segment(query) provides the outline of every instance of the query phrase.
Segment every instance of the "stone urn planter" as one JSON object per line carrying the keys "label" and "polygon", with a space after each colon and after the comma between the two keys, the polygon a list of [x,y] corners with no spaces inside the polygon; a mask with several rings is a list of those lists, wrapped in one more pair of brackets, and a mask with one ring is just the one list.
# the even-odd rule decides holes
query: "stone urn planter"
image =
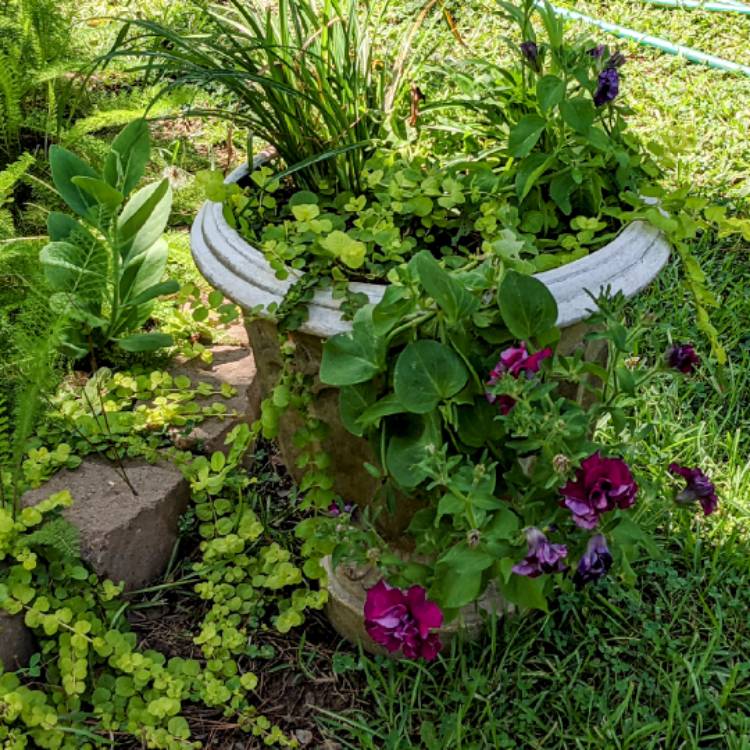
{"label": "stone urn planter", "polygon": [[[626,227],[613,241],[590,255],[561,267],[537,274],[536,278],[545,283],[556,299],[559,311],[557,325],[563,330],[559,348],[562,354],[569,354],[577,347],[584,346],[583,339],[594,304],[588,292],[597,296],[609,287],[612,293],[620,292],[631,298],[654,280],[669,258],[670,247],[660,231],[645,222],[634,222]],[[296,345],[296,366],[305,374],[316,378],[314,411],[331,429],[326,449],[333,456],[335,488],[342,497],[361,504],[375,492],[376,482],[362,467],[363,461],[374,461],[368,442],[349,434],[338,418],[338,391],[317,381],[324,339],[351,329],[350,322],[341,319],[338,300],[333,299],[330,290],[318,290],[309,308],[309,317],[299,330],[290,334]],[[197,266],[208,281],[246,311],[281,303],[287,291],[300,275],[291,269],[287,280],[279,280],[262,253],[247,242],[225,221],[221,203],[205,202],[191,229],[191,248]],[[264,399],[273,388],[282,365],[276,327],[270,315],[264,318],[262,314],[248,319],[246,325],[255,360],[260,396]],[[295,466],[292,437],[299,425],[290,413],[284,421],[279,437],[280,450],[290,472],[297,478],[302,474]],[[379,302],[386,288],[385,284],[355,283],[351,285],[354,291],[364,293],[373,304]],[[248,174],[248,167],[244,165],[230,174],[226,181],[239,181]],[[594,347],[585,352],[588,359],[597,359],[598,353]],[[256,168],[268,158],[262,154],[254,160]]]}
{"label": "stone urn planter", "polygon": [[[205,202],[191,229],[191,246],[195,261],[206,280],[247,311],[252,311],[245,324],[255,356],[258,396],[265,399],[274,388],[282,366],[277,329],[272,317],[256,311],[280,304],[299,274],[291,269],[287,280],[279,280],[263,255],[227,224],[220,203]],[[589,292],[596,297],[606,289],[632,297],[653,281],[669,259],[670,246],[657,228],[640,221],[627,226],[613,241],[587,257],[535,276],[547,286],[558,303],[558,327],[563,330],[558,349],[565,356],[580,347],[590,362],[602,356],[603,342],[583,342],[588,328],[586,321],[595,306]],[[329,435],[324,447],[332,457],[334,488],[345,500],[364,507],[372,502],[380,484],[362,467],[365,462],[377,463],[369,443],[349,433],[338,418],[338,389],[322,384],[318,378],[324,340],[351,329],[351,323],[341,319],[338,300],[334,300],[329,290],[318,290],[309,308],[309,317],[299,330],[289,334],[296,347],[295,367],[315,380],[312,413],[330,426]],[[361,614],[369,572],[331,571],[332,622],[344,635],[369,645],[363,633]],[[289,412],[282,421],[279,436],[280,453],[289,471],[299,480],[303,472],[296,468],[296,451],[292,438],[301,423],[296,415]],[[396,545],[417,505],[411,498],[399,498],[398,511],[382,524],[381,533]],[[365,294],[372,304],[380,301],[386,288],[385,284],[351,283],[354,291]],[[501,602],[487,602],[479,608],[501,613],[508,607]],[[479,615],[477,610],[459,618],[469,631]],[[246,164],[233,172],[227,181],[240,181],[249,173]],[[256,167],[268,159],[264,154],[254,160]],[[445,635],[453,633],[450,625]]]}

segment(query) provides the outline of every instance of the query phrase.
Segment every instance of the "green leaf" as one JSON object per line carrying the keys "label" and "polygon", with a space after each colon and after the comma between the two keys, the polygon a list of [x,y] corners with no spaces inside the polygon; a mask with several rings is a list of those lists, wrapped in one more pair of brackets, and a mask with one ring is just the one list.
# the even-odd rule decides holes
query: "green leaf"
{"label": "green leaf", "polygon": [[563,80],[553,75],[544,75],[537,83],[536,93],[540,108],[545,112],[550,110],[562,102],[565,94],[565,84]]}
{"label": "green leaf", "polygon": [[347,266],[353,269],[359,268],[363,265],[366,254],[366,245],[362,242],[351,237],[346,233],[340,230],[335,230],[326,237],[320,241],[320,245]]}
{"label": "green leaf", "polygon": [[161,281],[165,271],[168,253],[168,246],[166,240],[160,239],[143,253],[130,260],[124,267],[119,283],[119,292],[122,305],[136,305],[135,299]]}
{"label": "green leaf", "polygon": [[151,352],[169,346],[173,345],[173,340],[170,335],[159,333],[138,333],[117,341],[118,345],[124,350],[130,352]]}
{"label": "green leaf", "polygon": [[170,215],[172,200],[172,192],[167,179],[160,182],[148,185],[134,194],[125,206],[118,219],[117,225],[118,235],[118,249],[122,258],[126,260],[134,258],[147,250],[162,237]]}
{"label": "green leaf", "polygon": [[385,462],[387,471],[396,483],[406,489],[414,488],[427,478],[427,472],[418,465],[427,457],[428,449],[437,445],[441,441],[440,428],[440,417],[435,413],[423,417],[412,416],[408,419],[397,418],[396,434],[391,435],[387,443]]}
{"label": "green leaf", "polygon": [[462,361],[451,348],[433,340],[421,340],[410,344],[400,353],[394,369],[394,391],[398,399],[407,411],[420,414],[432,411],[440,401],[447,399],[459,392],[465,385],[468,379],[468,373]]}
{"label": "green leaf", "polygon": [[341,420],[348,431],[357,436],[363,436],[363,430],[358,421],[360,417],[375,401],[377,394],[374,384],[369,382],[342,387],[339,394],[339,408]]}
{"label": "green leaf", "polygon": [[538,180],[544,173],[556,160],[554,155],[547,155],[543,153],[534,153],[529,156],[520,163],[515,182],[516,192],[519,200],[523,201]]}
{"label": "green leaf", "polygon": [[546,126],[546,120],[538,115],[532,114],[524,116],[510,131],[509,142],[509,151],[512,157],[521,158],[527,156],[539,140]]}
{"label": "green leaf", "polygon": [[130,302],[130,304],[139,305],[146,303],[160,296],[173,294],[179,291],[181,285],[175,280],[169,280],[152,285],[135,296]]}
{"label": "green leaf", "polygon": [[482,588],[482,573],[478,571],[466,573],[460,573],[449,565],[437,565],[435,571],[435,580],[429,592],[429,598],[437,603],[444,609],[459,609],[476,600],[480,595]]}
{"label": "green leaf", "polygon": [[550,196],[566,216],[572,212],[571,195],[578,187],[570,172],[563,172],[552,178],[550,185]]}
{"label": "green leaf", "polygon": [[138,119],[127,125],[112,143],[104,166],[103,177],[110,186],[118,190],[124,195],[128,195],[134,188],[143,175],[150,156],[150,137],[148,123],[143,119]]}
{"label": "green leaf", "polygon": [[394,393],[390,393],[373,404],[362,413],[357,420],[360,427],[366,430],[371,427],[376,425],[383,417],[397,414],[404,413],[405,409]]}
{"label": "green leaf", "polygon": [[394,285],[388,285],[382,299],[373,309],[372,317],[375,334],[385,336],[396,326],[404,322],[406,318],[416,310],[416,304],[413,296],[406,287]]}
{"label": "green leaf", "polygon": [[501,439],[504,432],[503,424],[497,419],[498,413],[497,406],[489,403],[484,397],[475,400],[474,404],[458,407],[458,435],[461,441],[470,447],[478,448],[488,443],[493,443]]}
{"label": "green leaf", "polygon": [[89,194],[73,183],[73,178],[82,176],[96,179],[100,177],[93,168],[63,147],[55,145],[50,148],[49,161],[54,185],[67,205],[78,214],[85,218],[92,219],[91,210],[97,206],[96,200]]}
{"label": "green leaf", "polygon": [[98,204],[109,209],[115,209],[124,201],[124,195],[100,179],[83,176],[75,176],[71,181],[74,185],[92,196]]}
{"label": "green leaf", "polygon": [[499,588],[502,596],[512,603],[526,609],[537,609],[548,613],[548,604],[544,591],[546,583],[545,576],[534,578],[512,574],[507,582],[498,581]]}
{"label": "green leaf", "polygon": [[48,243],[42,250],[39,257],[44,269],[45,277],[53,290],[59,292],[66,292],[82,299],[91,300],[99,299],[106,287],[108,275],[108,260],[106,251],[99,242],[93,239],[86,247],[64,241]]}
{"label": "green leaf", "polygon": [[460,575],[470,574],[483,571],[490,567],[495,561],[495,557],[479,548],[473,548],[469,546],[467,542],[463,541],[453,546],[442,556],[438,559],[438,565],[442,565],[449,566]]}
{"label": "green leaf", "polygon": [[503,320],[511,333],[519,340],[527,340],[546,332],[556,324],[558,309],[555,299],[547,287],[540,281],[532,277],[510,270],[506,274],[498,290],[498,303]]}
{"label": "green leaf", "polygon": [[88,229],[72,216],[59,212],[49,212],[47,219],[47,224],[49,239],[54,242],[59,241],[66,241],[83,246],[96,241],[94,237]]}
{"label": "green leaf", "polygon": [[443,269],[431,254],[427,250],[419,252],[410,263],[416,270],[421,284],[445,315],[449,324],[454,325],[462,321],[473,313],[479,306],[478,300],[474,297],[449,273]]}
{"label": "green leaf", "polygon": [[355,318],[352,331],[336,335],[327,340],[324,345],[320,371],[320,380],[326,384],[340,387],[364,382],[371,379],[385,368],[385,341],[375,334],[372,319],[372,307],[368,306],[359,310]]}
{"label": "green leaf", "polygon": [[595,109],[593,104],[590,100],[580,97],[563,101],[560,105],[560,109],[564,122],[580,135],[587,135],[593,123],[595,115]]}
{"label": "green leaf", "polygon": [[421,217],[425,217],[431,214],[433,209],[433,203],[432,199],[426,196],[416,196],[406,202],[403,206],[402,213],[409,213]]}

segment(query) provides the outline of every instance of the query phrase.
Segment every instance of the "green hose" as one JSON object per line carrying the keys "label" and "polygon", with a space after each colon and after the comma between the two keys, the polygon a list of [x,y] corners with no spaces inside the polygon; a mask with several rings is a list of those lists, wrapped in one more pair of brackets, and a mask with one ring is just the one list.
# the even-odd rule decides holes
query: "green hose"
{"label": "green hose", "polygon": [[[573,10],[549,4],[553,11],[562,17],[593,25],[618,37],[632,40],[641,45],[653,47],[667,53],[683,57],[689,61],[706,65],[712,68],[728,72],[739,73],[750,76],[750,66],[737,63],[682,45],[675,44],[666,39],[639,32],[613,23],[594,18]],[[537,0],[537,6],[544,7],[542,0]]]}
{"label": "green hose", "polygon": [[701,0],[641,0],[644,2],[655,5],[662,6],[686,9],[695,9],[710,12],[730,12],[750,15],[750,6],[723,0],[719,2],[705,2]]}

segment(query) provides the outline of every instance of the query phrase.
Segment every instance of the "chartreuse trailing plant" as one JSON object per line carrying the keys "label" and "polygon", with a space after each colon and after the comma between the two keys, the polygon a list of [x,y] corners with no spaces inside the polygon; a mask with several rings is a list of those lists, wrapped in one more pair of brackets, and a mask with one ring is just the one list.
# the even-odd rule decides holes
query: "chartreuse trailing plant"
{"label": "chartreuse trailing plant", "polygon": [[194,459],[187,467],[194,503],[185,522],[200,538],[200,555],[187,565],[184,581],[207,606],[191,634],[196,648],[192,658],[168,657],[154,650],[140,648],[124,614],[133,599],[123,599],[121,587],[92,573],[80,562],[76,532],[56,515],[73,501],[67,492],[57,493],[14,519],[8,511],[0,508],[0,557],[4,563],[0,579],[0,609],[23,617],[38,639],[42,658],[34,668],[41,679],[27,685],[15,673],[0,674],[0,739],[7,748],[92,748],[110,744],[110,737],[131,737],[144,747],[183,750],[202,746],[191,737],[191,727],[183,712],[191,705],[211,709],[266,745],[297,747],[297,742],[259,713],[252,698],[259,677],[247,668],[248,660],[268,658],[267,648],[260,648],[251,641],[255,629],[272,626],[282,633],[303,622],[305,610],[324,606],[325,592],[312,588],[289,551],[267,538],[269,532],[254,511],[260,491],[239,463],[258,433],[241,424],[227,438],[228,451]]}
{"label": "chartreuse trailing plant", "polygon": [[[558,588],[569,589],[599,579],[615,564],[625,582],[634,580],[631,562],[644,554],[659,556],[653,540],[633,519],[632,507],[647,490],[629,464],[629,437],[636,428],[631,412],[639,390],[655,373],[629,358],[637,335],[620,325],[617,304],[602,299],[590,338],[601,340],[609,350],[606,366],[584,360],[580,352],[565,357],[554,351],[559,337],[556,301],[542,282],[504,267],[502,257],[490,258],[458,272],[446,272],[428,252],[421,252],[398,270],[398,282],[389,286],[381,302],[358,310],[350,333],[335,335],[325,343],[320,373],[323,382],[340,387],[340,417],[352,434],[369,438],[379,462],[367,469],[382,480],[381,494],[370,507],[358,509],[356,525],[342,523],[342,513],[326,513],[301,525],[299,533],[308,540],[335,542],[333,560],[375,565],[386,583],[370,591],[364,615],[369,634],[378,642],[411,657],[433,658],[438,648],[430,631],[493,589],[516,605],[546,610],[548,597]],[[378,532],[380,516],[395,512],[405,494],[421,504],[408,525],[409,553],[393,548]],[[672,465],[669,470],[687,481],[680,502],[701,503],[706,514],[716,510],[714,487],[701,471]],[[576,393],[587,395],[584,401],[570,397]]]}
{"label": "chartreuse trailing plant", "polygon": [[64,331],[63,346],[66,353],[77,358],[96,354],[112,343],[129,352],[151,351],[172,344],[171,336],[140,330],[148,320],[155,298],[178,291],[178,282],[163,280],[168,248],[162,236],[170,214],[172,192],[167,179],[136,190],[149,160],[150,140],[147,122],[138,120],[127,126],[113,142],[101,169],[96,169],[62,147],[53,146],[50,152],[50,163],[54,185],[64,201],[78,217],[53,211],[48,218],[49,242],[39,255],[52,293],[51,304],[68,318],[69,324]]}

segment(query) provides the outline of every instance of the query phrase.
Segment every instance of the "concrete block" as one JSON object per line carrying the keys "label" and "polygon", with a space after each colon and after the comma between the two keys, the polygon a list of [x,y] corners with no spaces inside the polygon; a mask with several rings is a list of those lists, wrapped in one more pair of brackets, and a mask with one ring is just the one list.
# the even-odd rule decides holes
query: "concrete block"
{"label": "concrete block", "polygon": [[63,516],[80,530],[82,557],[98,575],[112,579],[116,583],[123,581],[129,590],[143,586],[161,575],[168,564],[177,535],[179,518],[186,509],[189,498],[189,486],[179,470],[167,464],[152,465],[142,460],[124,461],[124,470],[137,495],[132,491],[114,464],[97,457],[88,457],[76,471],[61,471],[42,487],[25,494],[21,502],[26,506],[33,505],[57,491],[69,490],[74,500],[74,504],[63,512]]}
{"label": "concrete block", "polygon": [[0,611],[0,660],[5,671],[14,671],[19,668],[26,666],[35,650],[35,641],[30,631],[24,624],[23,614],[11,615]]}

